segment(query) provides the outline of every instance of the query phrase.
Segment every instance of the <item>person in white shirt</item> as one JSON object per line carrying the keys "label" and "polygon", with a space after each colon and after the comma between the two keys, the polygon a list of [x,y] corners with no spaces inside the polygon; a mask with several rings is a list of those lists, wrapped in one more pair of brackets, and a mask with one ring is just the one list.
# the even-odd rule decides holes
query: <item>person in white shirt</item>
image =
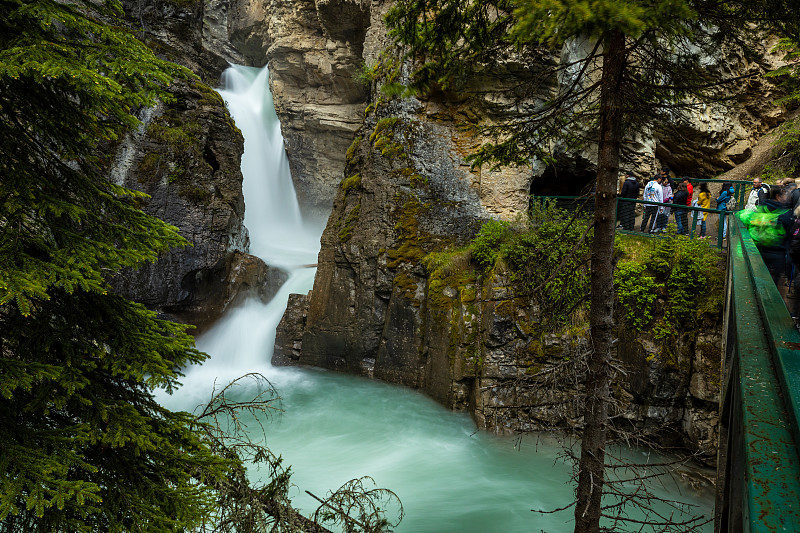
{"label": "person in white shirt", "polygon": [[[660,174],[651,178],[644,189],[643,196],[643,200],[653,202],[662,203],[663,199],[663,190],[661,185],[662,177]],[[658,214],[663,212],[663,207],[655,205],[644,204],[643,216],[640,228],[640,232],[652,232],[654,224]]]}
{"label": "person in white shirt", "polygon": [[762,182],[761,178],[757,177],[753,179],[753,187],[749,193],[747,201],[745,205],[745,209],[755,211],[759,205],[763,205],[766,199],[769,195],[769,186]]}
{"label": "person in white shirt", "polygon": [[[661,181],[662,191],[662,203],[672,203],[673,191],[670,179],[665,169],[662,169],[662,175],[664,176]],[[666,227],[669,217],[670,211],[670,207],[661,207],[658,212],[655,232],[662,232],[666,231]]]}

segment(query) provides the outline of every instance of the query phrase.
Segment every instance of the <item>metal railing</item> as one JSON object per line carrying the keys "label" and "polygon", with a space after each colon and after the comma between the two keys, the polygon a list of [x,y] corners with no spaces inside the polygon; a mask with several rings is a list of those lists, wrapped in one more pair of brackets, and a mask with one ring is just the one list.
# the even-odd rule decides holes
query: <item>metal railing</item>
{"label": "metal railing", "polygon": [[716,532],[800,532],[800,466],[798,416],[800,412],[800,336],[748,230],[733,216],[728,252],[724,337],[723,385],[720,418],[720,448],[718,466]]}
{"label": "metal railing", "polygon": [[[658,219],[658,227],[676,222],[674,213],[678,212],[680,217],[684,215],[685,229],[681,233],[690,238],[702,237],[700,220],[706,215],[706,237],[719,248],[723,247],[726,226],[735,218],[735,211],[712,209],[669,203],[659,203],[636,199],[617,197],[617,218],[619,222],[618,231],[625,233],[651,235],[654,222],[647,221],[647,227],[644,227],[644,218],[646,207],[652,206],[658,209],[669,210],[666,219]],[[588,214],[593,212],[594,206],[593,195],[581,196],[540,196],[532,197],[532,202],[543,201],[554,202],[557,207],[570,211],[577,209],[585,210]],[[742,207],[742,202],[737,202],[737,211]],[[641,210],[637,209],[636,205],[643,205]]]}
{"label": "metal railing", "polygon": [[[800,532],[800,335],[777,287],[746,227],[732,212],[686,206],[687,211],[714,213],[723,221],[728,218],[728,261],[726,277],[720,417],[720,437],[718,461],[715,531],[721,533]],[[537,197],[534,201],[548,199],[567,209],[593,210],[593,199],[589,197]],[[619,198],[618,200],[665,207],[674,205]],[[722,246],[724,224],[719,224],[716,230],[717,246]],[[696,220],[688,230],[688,238],[696,236]],[[743,190],[739,195],[737,209],[744,206]]]}

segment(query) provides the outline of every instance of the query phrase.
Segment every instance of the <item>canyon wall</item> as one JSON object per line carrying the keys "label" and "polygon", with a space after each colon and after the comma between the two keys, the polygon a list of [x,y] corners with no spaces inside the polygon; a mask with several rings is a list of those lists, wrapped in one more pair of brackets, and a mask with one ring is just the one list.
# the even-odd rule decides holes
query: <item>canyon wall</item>
{"label": "canyon wall", "polygon": [[[487,216],[473,175],[454,154],[458,139],[445,124],[418,119],[420,108],[409,102],[394,102],[366,118],[364,129],[348,150],[347,178],[342,181],[323,237],[315,285],[310,295],[294,295],[277,333],[273,363],[309,365],[358,374],[419,389],[449,408],[470,411],[481,428],[502,432],[577,428],[582,423],[577,403],[584,383],[587,328],[585,318],[554,328],[543,328],[541,312],[531,298],[515,296],[522,293],[502,270],[479,277],[465,247]],[[615,390],[619,404],[619,418],[639,430],[658,435],[660,441],[688,448],[710,458],[715,457],[721,323],[714,322],[679,339],[667,358],[661,346],[648,334],[632,335],[620,328],[616,356],[622,366]],[[437,266],[438,257],[448,257],[446,267]]]}
{"label": "canyon wall", "polygon": [[[515,111],[505,89],[534,80],[540,67],[511,53],[498,57],[489,75],[473,78],[462,95],[437,92],[402,100],[385,96],[372,72],[383,60],[381,52],[390,45],[382,19],[392,3],[380,0],[209,0],[192,4],[130,4],[126,11],[140,22],[155,49],[201,75],[201,83],[176,87],[177,103],[144,113],[145,127],[123,143],[115,174],[119,182],[150,193],[146,209],[181,227],[195,247],[174,252],[140,273],[127,275],[118,285],[140,300],[182,319],[207,324],[236,299],[231,280],[265,297],[281,277],[247,254],[238,160],[242,141],[220,101],[209,91],[228,62],[270,67],[270,81],[301,206],[307,218],[330,217],[323,237],[316,282],[311,295],[294,295],[278,334],[277,362],[315,365],[361,374],[421,389],[449,407],[470,410],[482,426],[503,431],[536,428],[552,399],[523,395],[542,368],[553,368],[580,347],[582,336],[571,330],[533,336],[523,325],[535,320],[536,310],[521,304],[498,306],[505,285],[498,279],[479,283],[432,281],[424,257],[467,244],[485,219],[511,219],[528,209],[530,192],[575,194],[590,183],[596,169],[592,151],[565,154],[557,166],[546,169],[535,161],[525,167],[471,168],[465,158],[486,139],[465,132],[463,123],[496,124]],[[659,361],[657,345],[646,337],[629,338],[621,331],[618,357],[625,362],[630,379],[620,389],[625,415],[643,426],[659,426],[681,431],[684,445],[709,453],[713,436],[718,333],[712,330],[682,342],[677,361]],[[624,146],[623,163],[645,177],[666,163],[678,174],[707,175],[726,170],[747,159],[757,139],[781,121],[781,110],[771,105],[775,89],[754,75],[733,107],[697,104],[680,119],[638,133]],[[709,63],[720,71],[757,74],[769,66],[749,61],[741,54],[725,54]],[[559,57],[538,57],[539,62],[553,63],[580,52],[580,43],[570,43]],[[172,145],[174,129],[189,133],[191,143]],[[579,380],[573,389],[546,392],[563,398],[581,389]],[[568,410],[557,413],[567,425],[578,423]]]}
{"label": "canyon wall", "polygon": [[126,13],[140,25],[143,39],[162,57],[185,66],[197,75],[197,79],[178,80],[170,88],[174,101],[140,112],[142,126],[122,139],[116,149],[116,158],[109,175],[116,183],[149,194],[141,203],[145,211],[177,227],[190,244],[184,248],[172,250],[136,271],[126,270],[112,280],[116,290],[174,320],[197,325],[200,331],[215,321],[223,311],[247,295],[254,295],[268,301],[287,277],[283,272],[270,268],[258,258],[247,254],[249,243],[245,226],[240,163],[244,141],[219,95],[211,86],[219,86],[220,74],[230,61],[243,61],[244,56],[228,43],[227,37],[211,39],[208,20],[216,20],[217,14],[200,4],[150,3],[138,2],[125,5]]}

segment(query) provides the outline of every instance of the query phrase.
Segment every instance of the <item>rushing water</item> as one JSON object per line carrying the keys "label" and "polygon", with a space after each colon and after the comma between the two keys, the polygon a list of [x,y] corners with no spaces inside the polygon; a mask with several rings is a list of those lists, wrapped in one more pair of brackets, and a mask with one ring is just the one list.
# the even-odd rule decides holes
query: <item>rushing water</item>
{"label": "rushing water", "polygon": [[[188,369],[181,391],[161,401],[173,409],[191,410],[209,400],[212,390],[247,372],[260,372],[269,378],[282,398],[283,414],[267,423],[267,445],[293,468],[293,503],[308,513],[316,507],[304,490],[323,496],[354,477],[371,476],[379,486],[391,488],[401,499],[407,514],[397,531],[426,533],[449,532],[572,532],[571,511],[544,515],[530,511],[558,509],[571,500],[570,468],[558,459],[560,446],[528,439],[516,440],[479,433],[468,416],[449,412],[426,397],[403,388],[336,373],[292,368],[273,368],[270,363],[276,329],[290,293],[304,293],[313,286],[314,269],[300,266],[316,262],[321,228],[303,223],[288,170],[279,124],[267,86],[267,71],[235,66],[225,72],[225,89],[220,91],[245,138],[245,152],[242,163],[247,214],[245,221],[251,236],[251,253],[290,272],[290,277],[272,301],[266,305],[254,299],[229,313],[198,340],[198,347],[212,355],[204,366]],[[683,490],[684,501],[694,501],[707,511],[712,506],[708,497]],[[674,495],[678,487],[666,487]]]}

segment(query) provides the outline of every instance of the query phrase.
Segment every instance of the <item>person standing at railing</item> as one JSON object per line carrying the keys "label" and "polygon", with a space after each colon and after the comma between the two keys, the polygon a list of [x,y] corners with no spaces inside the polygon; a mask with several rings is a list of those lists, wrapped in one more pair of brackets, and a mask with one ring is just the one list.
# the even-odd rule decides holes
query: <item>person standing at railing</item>
{"label": "person standing at railing", "polygon": [[[711,209],[711,195],[706,182],[701,182],[699,185],[699,190],[697,202],[699,207],[706,209]],[[706,221],[708,212],[696,212],[695,214],[700,220],[700,237],[706,237]]]}
{"label": "person standing at railing", "polygon": [[[635,202],[631,201],[618,202],[618,208],[620,215],[621,228],[630,231],[634,230],[635,216]],[[625,198],[637,199],[639,195],[640,186],[634,173],[629,171],[621,189],[619,196]]]}
{"label": "person standing at railing", "polygon": [[690,206],[693,198],[694,189],[689,177],[690,176],[683,176],[681,181],[686,184],[688,195],[686,203],[687,206]]}
{"label": "person standing at railing", "polygon": [[[661,183],[662,187],[663,203],[672,203],[673,199],[673,192],[672,183],[670,178],[668,175],[663,178]],[[669,219],[670,211],[670,207],[662,207],[659,211],[658,218],[657,216],[656,232],[664,232]]]}
{"label": "person standing at railing", "polygon": [[678,208],[677,205],[682,207],[688,205],[687,202],[690,197],[688,192],[686,182],[682,182],[678,187],[678,190],[675,194],[673,200],[674,207],[673,208],[678,234],[688,234],[688,229],[687,210],[684,208]]}
{"label": "person standing at railing", "polygon": [[[643,194],[643,200],[650,202],[662,203],[663,199],[663,190],[661,185],[662,177],[660,174],[652,177],[645,187]],[[649,232],[651,233],[655,231],[653,227],[658,214],[662,208],[656,205],[644,204],[642,222],[640,228],[640,232]]]}
{"label": "person standing at railing", "polygon": [[[790,284],[793,295],[790,313],[795,323],[796,328],[800,331],[800,293],[800,277],[797,270],[800,266],[800,205],[793,210],[793,224],[787,239],[787,250],[788,262],[787,269],[792,269],[792,279]],[[789,307],[788,301],[786,306]]]}
{"label": "person standing at railing", "polygon": [[723,225],[722,239],[727,235],[727,213],[724,211],[727,209],[727,205],[734,196],[734,188],[731,183],[726,181],[722,185],[719,196],[716,199],[717,208],[720,212],[719,216],[720,218],[719,223]]}
{"label": "person standing at railing", "polygon": [[787,204],[790,210],[794,210],[800,203],[800,187],[797,186],[797,180],[795,179],[787,178],[785,181],[785,186],[787,193]]}
{"label": "person standing at railing", "polygon": [[749,233],[761,254],[774,282],[778,285],[780,280],[788,272],[787,249],[790,249],[790,241],[793,223],[793,214],[787,204],[790,196],[783,187],[773,186],[770,191],[769,198],[754,211],[750,210],[743,210],[739,217],[748,228]]}
{"label": "person standing at railing", "polygon": [[769,185],[763,183],[762,179],[758,177],[753,179],[753,186],[748,195],[748,198],[745,205],[745,209],[752,211],[756,210],[758,205],[763,205],[768,197],[770,188]]}

